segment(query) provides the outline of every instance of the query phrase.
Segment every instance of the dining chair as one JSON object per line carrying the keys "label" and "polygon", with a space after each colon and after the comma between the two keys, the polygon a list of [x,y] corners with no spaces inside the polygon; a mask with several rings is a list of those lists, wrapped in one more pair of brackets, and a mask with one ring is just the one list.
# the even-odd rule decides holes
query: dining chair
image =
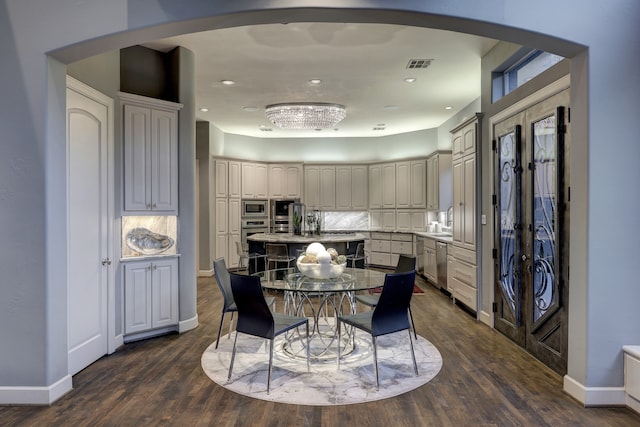
{"label": "dining chair", "polygon": [[274,262],[277,269],[279,263],[287,263],[287,267],[290,267],[291,262],[297,259],[293,256],[289,255],[288,247],[287,244],[273,243],[266,243],[266,257],[267,269],[271,269],[271,263]]}
{"label": "dining chair", "polygon": [[[402,273],[411,271],[415,272],[416,262],[416,257],[412,255],[400,254],[394,273]],[[356,301],[372,308],[375,308],[379,300],[379,295],[367,294],[357,294],[355,297]],[[408,309],[414,336],[417,341],[417,335],[410,305]]]}
{"label": "dining chair", "polygon": [[[237,311],[237,309],[232,292],[230,282],[230,274],[227,268],[224,258],[218,258],[213,261],[215,278],[223,297],[223,301],[222,310],[218,333],[215,348],[217,349],[224,319],[225,313],[231,313],[231,315],[228,332],[228,338],[230,338],[230,334],[233,322],[233,313]],[[275,309],[275,297],[267,297],[267,304]]]}
{"label": "dining chair", "polygon": [[[267,256],[264,254],[254,253],[250,253],[247,247],[240,241],[235,241],[237,253],[239,257],[239,270],[243,270],[249,272],[249,267],[252,260],[254,261],[254,272],[258,272],[258,259],[264,258]],[[245,265],[245,260],[246,262],[246,268]]]}
{"label": "dining chair", "polygon": [[309,323],[306,317],[294,316],[271,312],[264,296],[259,277],[234,274],[230,274],[232,292],[236,303],[238,314],[235,337],[228,375],[228,382],[231,378],[235,357],[238,334],[242,333],[262,338],[269,340],[269,358],[267,384],[267,395],[270,391],[270,384],[273,359],[274,338],[292,329],[305,325],[307,345],[306,344],[307,370],[309,370]]}
{"label": "dining chair", "polygon": [[354,253],[346,256],[347,264],[350,263],[352,268],[356,268],[356,261],[364,261],[363,268],[367,269],[368,265],[367,258],[364,247],[364,243],[358,243],[358,244]]}
{"label": "dining chair", "polygon": [[[341,323],[347,324],[368,333],[372,336],[372,340],[376,385],[376,390],[379,390],[379,376],[377,354],[377,337],[401,331],[406,329],[408,331],[414,370],[417,377],[418,372],[408,312],[415,280],[415,271],[400,273],[390,273],[386,275],[384,285],[377,304],[373,310],[349,315],[338,316],[338,343],[341,343]],[[338,370],[340,367],[340,345],[338,345]]]}

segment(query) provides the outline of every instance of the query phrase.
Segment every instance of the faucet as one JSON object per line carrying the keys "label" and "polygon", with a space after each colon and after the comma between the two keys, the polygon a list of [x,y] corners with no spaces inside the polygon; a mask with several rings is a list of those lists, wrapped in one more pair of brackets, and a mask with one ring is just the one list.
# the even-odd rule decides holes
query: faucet
{"label": "faucet", "polygon": [[448,210],[447,211],[447,227],[452,227],[453,221],[453,206],[450,206]]}

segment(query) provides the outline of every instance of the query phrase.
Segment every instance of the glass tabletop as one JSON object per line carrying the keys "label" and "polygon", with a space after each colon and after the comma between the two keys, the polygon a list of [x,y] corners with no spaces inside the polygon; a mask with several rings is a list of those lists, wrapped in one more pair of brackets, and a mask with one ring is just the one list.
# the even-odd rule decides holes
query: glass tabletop
{"label": "glass tabletop", "polygon": [[343,292],[365,290],[378,287],[383,286],[385,277],[385,273],[373,270],[354,268],[346,268],[344,272],[341,276],[334,278],[317,279],[305,276],[295,268],[289,268],[287,269],[281,269],[271,270],[255,273],[255,275],[260,277],[263,288],[271,290],[278,290],[300,292]]}

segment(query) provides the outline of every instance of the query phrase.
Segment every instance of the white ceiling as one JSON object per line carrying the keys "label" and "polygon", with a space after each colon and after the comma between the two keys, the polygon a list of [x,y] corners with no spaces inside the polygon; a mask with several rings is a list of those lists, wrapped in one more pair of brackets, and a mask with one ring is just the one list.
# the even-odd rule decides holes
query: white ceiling
{"label": "white ceiling", "polygon": [[[496,44],[496,40],[448,31],[383,24],[316,23],[290,23],[240,27],[190,34],[146,43],[146,47],[166,51],[180,45],[194,52],[195,63],[197,118],[211,122],[223,132],[264,138],[311,137],[349,137],[382,136],[437,127],[480,96],[480,79],[481,57]],[[267,104],[301,101],[336,103],[346,105],[347,116],[335,129],[311,130],[280,129],[272,125],[263,114]],[[406,69],[410,59],[432,59],[427,69]],[[322,79],[320,86],[308,85],[309,79]],[[236,85],[226,86],[220,82],[225,79],[234,80]],[[404,78],[416,78],[415,83],[405,83]],[[256,111],[246,112],[243,107],[256,107]],[[271,131],[261,130],[260,125],[267,126]],[[208,112],[201,112],[199,108],[208,108]],[[385,130],[372,130],[381,127]]]}

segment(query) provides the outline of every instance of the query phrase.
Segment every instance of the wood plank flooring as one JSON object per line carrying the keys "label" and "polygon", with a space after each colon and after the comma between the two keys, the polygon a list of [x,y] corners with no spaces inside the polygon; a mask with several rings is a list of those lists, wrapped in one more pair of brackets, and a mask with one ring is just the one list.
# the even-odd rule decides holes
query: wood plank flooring
{"label": "wood plank flooring", "polygon": [[478,322],[439,291],[419,278],[418,284],[426,292],[413,298],[412,309],[419,334],[430,340],[441,352],[444,362],[441,372],[428,384],[404,395],[376,402],[344,406],[318,407],[277,404],[240,396],[213,383],[201,370],[200,359],[205,348],[215,340],[221,308],[221,297],[213,278],[198,280],[198,298],[199,328],[181,335],[175,334],[128,344],[110,356],[106,356],[73,377],[74,389],[49,407],[0,406],[0,426],[151,426],[155,425],[202,426],[472,426],[640,426],[640,416],[628,408],[584,408],[562,391],[562,378],[495,331]]}

